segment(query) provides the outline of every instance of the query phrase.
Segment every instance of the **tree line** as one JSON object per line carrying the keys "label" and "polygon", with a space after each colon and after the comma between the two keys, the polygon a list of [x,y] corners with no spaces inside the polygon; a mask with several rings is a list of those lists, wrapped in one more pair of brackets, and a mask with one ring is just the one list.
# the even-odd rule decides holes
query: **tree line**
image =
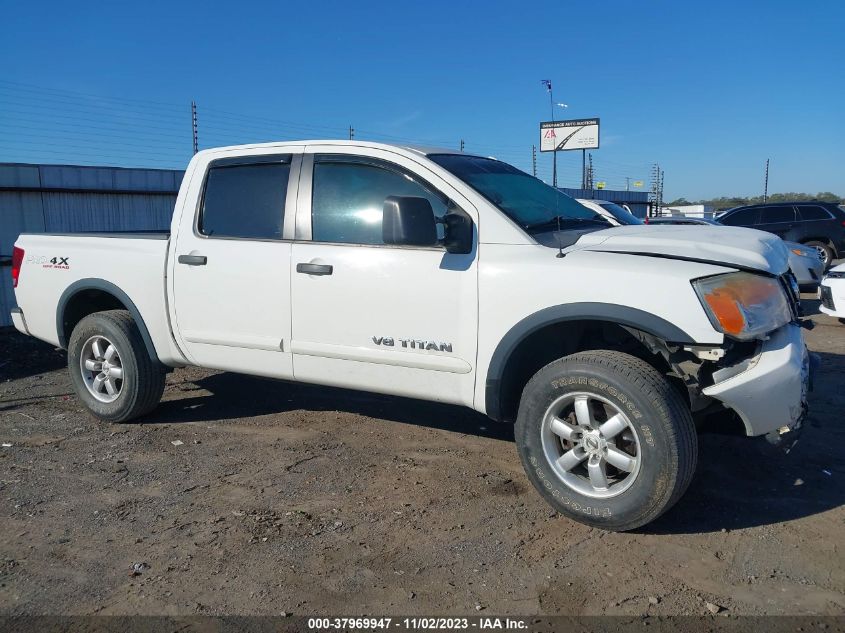
{"label": "tree line", "polygon": [[[745,205],[760,204],[764,202],[762,194],[761,196],[743,197],[739,196],[723,197],[693,201],[689,201],[682,197],[670,202],[664,202],[665,206],[674,206],[700,204],[711,206],[717,211]],[[784,193],[777,193],[769,195],[766,201],[771,203],[788,202],[820,201],[841,204],[845,201],[842,197],[830,192],[820,192],[816,194],[789,192]]]}

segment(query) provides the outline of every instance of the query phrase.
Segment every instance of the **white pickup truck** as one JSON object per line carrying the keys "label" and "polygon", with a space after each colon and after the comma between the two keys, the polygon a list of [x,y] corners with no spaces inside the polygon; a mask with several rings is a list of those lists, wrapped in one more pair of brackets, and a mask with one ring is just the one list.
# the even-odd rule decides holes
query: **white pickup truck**
{"label": "white pickup truck", "polygon": [[190,365],[465,405],[499,421],[514,422],[516,446],[530,482],[557,511],[582,522],[609,530],[630,530],[654,520],[678,500],[693,477],[697,459],[696,415],[721,410],[748,436],[784,437],[805,418],[810,364],[800,325],[799,300],[781,239],[752,229],[631,226],[610,228],[591,211],[557,190],[501,161],[467,154],[362,142],[302,141],[203,150],[191,160],[177,198],[170,234],[25,234],[15,243],[13,270],[18,307],[11,316],[19,331],[67,349],[69,371],[78,396],[96,417],[115,422],[141,419],[159,403],[167,369]]}

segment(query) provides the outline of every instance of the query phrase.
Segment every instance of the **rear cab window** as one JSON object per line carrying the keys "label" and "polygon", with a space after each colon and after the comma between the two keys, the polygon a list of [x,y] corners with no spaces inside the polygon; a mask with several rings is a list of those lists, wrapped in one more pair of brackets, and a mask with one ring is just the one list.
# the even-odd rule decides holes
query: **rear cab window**
{"label": "rear cab window", "polygon": [[290,155],[218,160],[212,162],[207,174],[197,226],[198,233],[204,237],[272,240],[281,240],[284,222],[285,202],[290,172]]}

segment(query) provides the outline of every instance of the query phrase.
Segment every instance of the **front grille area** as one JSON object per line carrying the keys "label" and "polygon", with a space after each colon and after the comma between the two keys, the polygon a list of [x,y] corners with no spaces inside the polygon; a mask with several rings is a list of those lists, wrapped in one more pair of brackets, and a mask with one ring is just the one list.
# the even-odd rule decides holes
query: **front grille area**
{"label": "front grille area", "polygon": [[827,286],[822,285],[820,288],[820,296],[822,305],[826,308],[830,310],[835,310],[835,305],[832,296],[831,289]]}

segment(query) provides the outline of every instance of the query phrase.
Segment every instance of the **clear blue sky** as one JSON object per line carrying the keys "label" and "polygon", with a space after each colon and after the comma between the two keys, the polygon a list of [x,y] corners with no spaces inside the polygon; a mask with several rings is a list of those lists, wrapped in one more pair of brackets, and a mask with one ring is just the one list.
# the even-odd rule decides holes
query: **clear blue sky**
{"label": "clear blue sky", "polygon": [[[531,170],[531,145],[538,142],[538,122],[550,118],[548,97],[539,80],[552,79],[557,100],[571,105],[557,117],[602,117],[602,148],[592,153],[597,179],[618,188],[627,176],[648,182],[650,165],[657,161],[665,171],[666,198],[761,194],[765,159],[771,158],[770,191],[845,191],[845,3],[832,0],[744,2],[496,2],[185,2],[79,3],[42,1],[5,3],[0,30],[0,161],[56,162],[183,167],[191,155],[190,100],[198,102],[201,147],[257,140],[345,136],[352,123],[359,138],[396,138],[456,146],[463,137],[467,150],[491,154]],[[559,154],[560,184],[576,185],[580,179],[580,152]],[[550,177],[550,154],[539,155],[539,176]]]}

